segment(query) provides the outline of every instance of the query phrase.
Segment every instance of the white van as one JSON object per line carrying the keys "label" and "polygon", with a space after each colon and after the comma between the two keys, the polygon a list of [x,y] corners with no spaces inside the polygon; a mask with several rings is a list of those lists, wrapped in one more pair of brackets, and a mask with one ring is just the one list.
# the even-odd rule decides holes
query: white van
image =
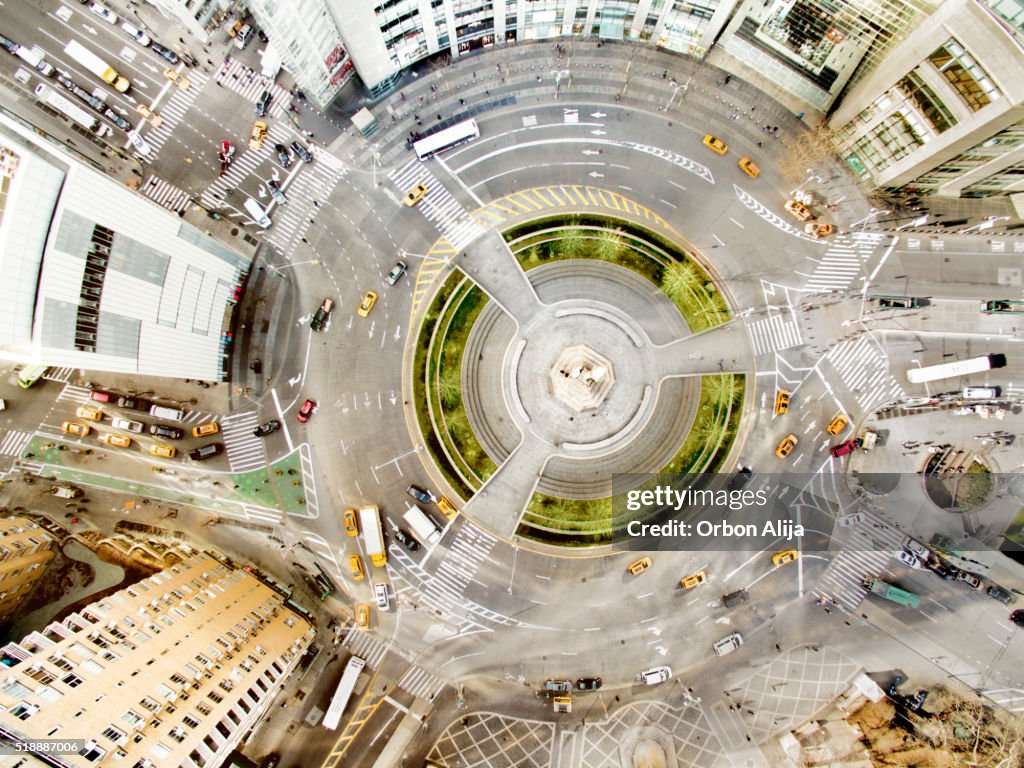
{"label": "white van", "polygon": [[45,61],[39,48],[35,48],[30,49],[25,46],[20,46],[15,54],[28,63],[38,71],[46,76],[51,76],[55,71],[54,67]]}
{"label": "white van", "polygon": [[733,633],[715,642],[713,648],[716,656],[724,656],[738,649],[743,643],[743,637],[738,633]]}
{"label": "white van", "polygon": [[962,399],[994,399],[1000,396],[1000,387],[965,387],[962,392]]}
{"label": "white van", "polygon": [[234,42],[237,49],[244,49],[252,38],[254,33],[252,26],[248,24],[245,24],[237,31]]}
{"label": "white van", "polygon": [[183,421],[184,415],[183,410],[157,405],[152,405],[149,411],[150,415],[162,419],[179,422]]}
{"label": "white van", "polygon": [[250,197],[245,200],[244,207],[257,225],[265,229],[272,226],[272,221],[264,209],[255,199]]}

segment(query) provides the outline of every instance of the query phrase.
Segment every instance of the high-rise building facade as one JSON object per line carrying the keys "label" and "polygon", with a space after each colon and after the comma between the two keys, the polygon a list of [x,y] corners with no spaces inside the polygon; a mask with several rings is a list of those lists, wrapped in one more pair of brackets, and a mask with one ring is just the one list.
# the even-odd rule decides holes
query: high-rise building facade
{"label": "high-rise building facade", "polygon": [[55,542],[51,536],[37,524],[27,519],[16,517],[0,518],[0,623],[6,622],[14,616],[20,604],[31,591],[33,586],[45,573],[48,565],[55,555],[53,548]]}
{"label": "high-rise building facade", "polygon": [[853,171],[876,187],[918,195],[932,194],[953,197],[980,197],[1024,191],[1024,79],[1024,45],[1019,31],[989,5],[975,0],[948,0],[884,60],[880,66],[852,90],[830,119],[830,126],[836,131],[839,153]]}
{"label": "high-rise building facade", "polygon": [[204,553],[193,557],[96,602],[71,615],[0,649],[6,676],[0,686],[0,725],[24,739],[86,739],[84,751],[60,758],[68,766],[118,765],[153,768],[218,766],[265,713],[312,640],[314,629],[303,617],[286,607],[285,598],[243,569],[233,569]]}

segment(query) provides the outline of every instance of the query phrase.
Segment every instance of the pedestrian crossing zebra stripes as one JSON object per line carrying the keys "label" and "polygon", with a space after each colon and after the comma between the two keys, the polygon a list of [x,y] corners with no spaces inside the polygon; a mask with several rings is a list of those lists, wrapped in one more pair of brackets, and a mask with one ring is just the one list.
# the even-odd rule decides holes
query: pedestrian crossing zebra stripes
{"label": "pedestrian crossing zebra stripes", "polygon": [[851,235],[839,235],[830,241],[827,251],[804,286],[810,290],[842,290],[848,288],[861,273],[866,262],[874,253],[877,246],[881,241],[883,235],[876,233],[855,233]]}
{"label": "pedestrian crossing zebra stripes", "polygon": [[903,399],[904,391],[888,369],[888,359],[873,338],[863,333],[855,339],[842,342],[828,352],[826,358],[843,382],[844,389],[854,396],[860,407],[877,406],[883,403]]}
{"label": "pedestrian crossing zebra stripes", "polygon": [[280,117],[291,102],[291,95],[288,90],[276,84],[270,83],[269,79],[234,58],[223,65],[216,76],[216,83],[240,95],[246,100],[255,104],[264,90],[269,90],[272,95],[272,101],[268,114],[272,117]]}
{"label": "pedestrian crossing zebra stripes", "polygon": [[42,378],[45,380],[66,383],[75,369],[72,367],[49,367]]}
{"label": "pedestrian crossing zebra stripes", "polygon": [[[269,127],[267,135],[260,150],[245,149],[237,153],[224,176],[219,177],[204,190],[201,197],[201,202],[204,207],[215,209],[220,208],[227,198],[228,190],[233,190],[242,184],[249,176],[254,174],[258,166],[276,155],[273,148],[275,144],[289,144],[294,138],[287,125],[275,124]],[[274,168],[281,168],[275,163]],[[241,203],[236,207],[241,208]]]}
{"label": "pedestrian crossing zebra stripes", "polygon": [[354,655],[363,659],[369,667],[375,668],[379,667],[387,651],[387,643],[370,633],[354,629],[350,629],[346,634],[341,644]]}
{"label": "pedestrian crossing zebra stripes", "polygon": [[140,191],[147,197],[153,200],[163,207],[175,212],[181,212],[185,210],[189,202],[189,193],[156,176],[149,176],[142,184]]}
{"label": "pedestrian crossing zebra stripes", "polygon": [[311,164],[304,165],[302,171],[293,177],[285,190],[289,203],[275,206],[273,216],[274,225],[265,236],[268,242],[284,250],[298,237],[302,237],[307,231],[314,215],[313,202],[327,200],[340,179],[346,174],[337,162],[323,162],[334,159],[328,152],[317,152],[315,161]]}
{"label": "pedestrian crossing zebra stripes", "polygon": [[231,473],[242,473],[254,470],[267,465],[262,441],[252,433],[258,425],[258,414],[253,410],[234,414],[224,418],[220,424]]}
{"label": "pedestrian crossing zebra stripes", "polygon": [[16,430],[4,430],[0,432],[0,455],[17,457],[21,455],[32,436],[33,433]]}
{"label": "pedestrian crossing zebra stripes", "polygon": [[89,400],[91,390],[85,387],[80,387],[72,385],[66,385],[56,399],[57,401],[68,400],[72,402],[83,403]]}
{"label": "pedestrian crossing zebra stripes", "polygon": [[999,689],[981,689],[979,692],[1003,708],[1015,713],[1020,713],[1024,712],[1024,689],[1018,688],[1001,688]]}
{"label": "pedestrian crossing zebra stripes", "polygon": [[209,78],[197,69],[188,71],[187,78],[191,86],[187,90],[175,86],[170,89],[170,94],[166,102],[158,107],[154,108],[161,121],[160,125],[151,128],[142,136],[155,154],[159,151],[171,135],[174,129],[181,121],[190,108]]}
{"label": "pedestrian crossing zebra stripes", "polygon": [[403,196],[417,184],[422,183],[426,185],[428,192],[417,205],[424,217],[439,229],[456,251],[463,249],[477,237],[484,232],[483,228],[450,193],[422,162],[415,158],[390,173],[389,177]]}
{"label": "pedestrian crossing zebra stripes", "polygon": [[801,345],[803,342],[798,324],[792,312],[787,309],[782,309],[754,322],[749,324],[749,331],[756,355],[787,349]]}
{"label": "pedestrian crossing zebra stripes", "polygon": [[447,681],[432,674],[417,665],[412,665],[399,680],[397,684],[399,688],[423,700],[431,701],[448,685]]}
{"label": "pedestrian crossing zebra stripes", "polygon": [[901,550],[904,537],[902,533],[866,512],[857,527],[851,530],[849,544],[834,557],[814,590],[815,594],[827,600],[832,600],[851,610],[856,610],[867,594],[861,583],[866,578],[878,578],[892,563],[893,552]]}

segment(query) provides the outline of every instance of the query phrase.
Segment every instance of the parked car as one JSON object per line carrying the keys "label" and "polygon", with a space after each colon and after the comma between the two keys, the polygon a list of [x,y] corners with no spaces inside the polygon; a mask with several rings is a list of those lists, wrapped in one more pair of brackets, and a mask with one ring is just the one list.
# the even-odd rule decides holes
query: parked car
{"label": "parked car", "polygon": [[117,405],[122,408],[141,411],[148,413],[153,404],[151,401],[136,397],[119,397],[117,401]]}
{"label": "parked car", "polygon": [[109,403],[115,401],[116,397],[114,394],[100,390],[92,390],[90,393],[90,398],[97,402]]}
{"label": "parked car", "polygon": [[150,48],[160,56],[170,63],[175,65],[179,63],[180,59],[178,55],[172,50],[156,42],[150,43]]}
{"label": "parked car", "polygon": [[1019,609],[1012,611],[1009,617],[1010,621],[1019,626],[1024,627],[1024,609]]}
{"label": "parked car", "polygon": [[956,581],[965,584],[973,589],[978,590],[982,588],[982,583],[981,579],[978,575],[965,571],[960,571],[956,577]]}
{"label": "parked car", "polygon": [[105,21],[113,25],[118,23],[118,16],[108,8],[100,3],[94,1],[90,6],[90,10]]}
{"label": "parked car", "polygon": [[116,429],[122,429],[134,433],[141,433],[144,428],[144,424],[138,421],[116,417],[111,419],[111,426]]}
{"label": "parked car", "polygon": [[291,150],[297,154],[305,163],[309,163],[313,161],[313,156],[306,147],[305,147],[297,141],[293,141],[290,146]]}
{"label": "parked car", "polygon": [[406,263],[402,261],[398,261],[392,268],[386,277],[386,282],[390,285],[394,286],[405,273],[407,269]]}
{"label": "parked car", "polygon": [[144,47],[148,47],[151,42],[150,38],[138,28],[127,22],[121,23],[121,29],[130,37]]}
{"label": "parked car", "polygon": [[743,637],[738,633],[733,633],[725,637],[714,643],[713,649],[716,656],[724,656],[738,649],[743,643]]}
{"label": "parked car", "polygon": [[668,666],[658,666],[642,671],[639,676],[639,681],[646,685],[654,685],[666,681],[672,677],[672,669]]}
{"label": "parked car", "polygon": [[894,553],[894,555],[898,560],[908,567],[914,569],[921,569],[924,565],[922,561],[915,555],[913,553],[902,550]]}
{"label": "parked car", "polygon": [[430,492],[415,485],[409,485],[407,489],[407,494],[421,502],[427,504],[434,502],[434,497]]}
{"label": "parked car", "polygon": [[583,678],[577,679],[575,685],[577,690],[597,690],[601,688],[602,684],[602,679],[599,677],[593,677],[589,678]]}
{"label": "parked car", "polygon": [[150,425],[149,431],[152,435],[175,440],[183,438],[184,433],[182,429],[158,424]]}
{"label": "parked car", "polygon": [[419,549],[419,543],[410,534],[399,528],[395,533],[395,537],[404,547],[410,551],[415,551]]}
{"label": "parked car", "polygon": [[280,429],[281,425],[280,421],[276,420],[270,420],[254,429],[253,434],[257,437],[264,437]]}
{"label": "parked car", "polygon": [[196,449],[190,452],[189,457],[196,461],[208,459],[218,455],[223,452],[224,448],[223,443],[212,443]]}
{"label": "parked car", "polygon": [[131,126],[128,121],[109,108],[105,108],[103,111],[103,115],[112,121],[120,129],[126,131],[131,130]]}
{"label": "parked car", "polygon": [[986,594],[1002,603],[1009,605],[1016,602],[1016,596],[1014,595],[1008,590],[998,585],[992,585],[986,589]]}
{"label": "parked car", "polygon": [[548,692],[554,692],[558,693],[571,692],[573,687],[572,681],[564,680],[548,679],[543,683],[542,690]]}
{"label": "parked car", "polygon": [[297,420],[302,423],[308,422],[316,407],[317,403],[311,399],[307,399],[297,414]]}

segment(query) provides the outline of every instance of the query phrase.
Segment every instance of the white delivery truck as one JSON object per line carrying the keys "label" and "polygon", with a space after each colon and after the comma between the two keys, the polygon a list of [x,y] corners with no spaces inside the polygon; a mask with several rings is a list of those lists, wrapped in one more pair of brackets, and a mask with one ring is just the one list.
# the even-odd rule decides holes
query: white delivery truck
{"label": "white delivery truck", "polygon": [[94,114],[90,113],[44,84],[39,84],[35,89],[35,93],[38,98],[52,109],[62,114],[95,135],[101,137],[110,136],[113,132],[112,128],[98,119]]}
{"label": "white delivery truck", "polygon": [[272,221],[263,207],[254,198],[248,197],[243,204],[246,211],[257,225],[265,229],[272,226]]}
{"label": "white delivery truck", "polygon": [[114,87],[118,91],[124,94],[130,87],[130,81],[122,76],[94,53],[73,39],[65,47],[65,53],[94,75]]}
{"label": "white delivery truck", "polygon": [[437,543],[441,538],[441,534],[440,530],[430,517],[424,513],[418,506],[413,505],[407,511],[404,516],[406,521],[412,529],[415,536],[425,542],[432,544]]}

